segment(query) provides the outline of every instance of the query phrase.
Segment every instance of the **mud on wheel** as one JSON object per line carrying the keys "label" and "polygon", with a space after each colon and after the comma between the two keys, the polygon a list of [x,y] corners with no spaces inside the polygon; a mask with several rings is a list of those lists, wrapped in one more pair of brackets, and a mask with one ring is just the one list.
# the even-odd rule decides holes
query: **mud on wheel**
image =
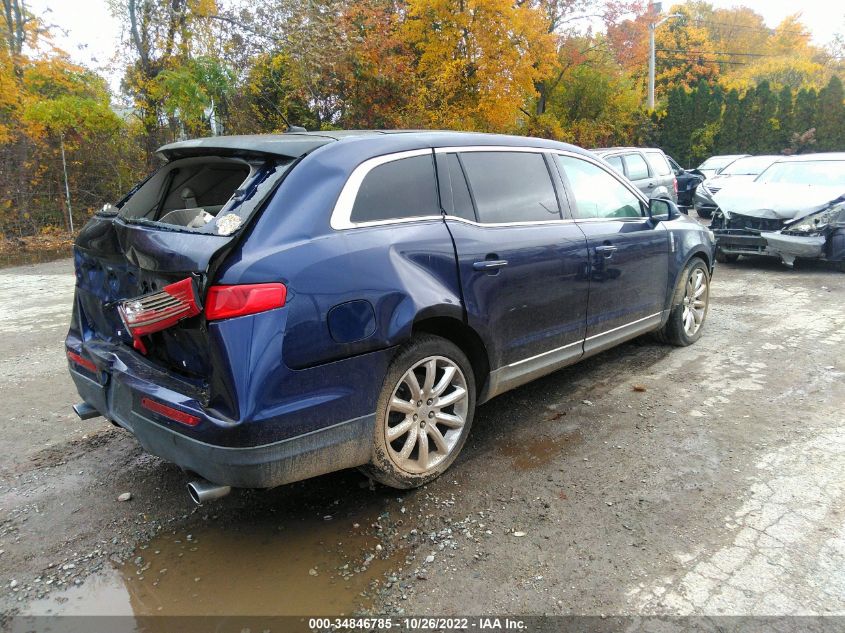
{"label": "mud on wheel", "polygon": [[377,406],[371,463],[362,469],[369,476],[386,485],[397,488],[413,488],[431,481],[447,469],[455,459],[465,443],[473,419],[476,399],[474,374],[466,355],[450,341],[433,335],[421,335],[413,339],[399,350],[388,371]]}

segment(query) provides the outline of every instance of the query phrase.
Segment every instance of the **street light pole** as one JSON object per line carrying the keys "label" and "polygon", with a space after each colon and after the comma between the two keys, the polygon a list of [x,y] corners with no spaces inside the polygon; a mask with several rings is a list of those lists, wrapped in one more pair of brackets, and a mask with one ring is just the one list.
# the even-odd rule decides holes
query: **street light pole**
{"label": "street light pole", "polygon": [[655,102],[655,37],[656,23],[649,23],[649,59],[648,82],[648,110],[654,110]]}
{"label": "street light pole", "polygon": [[656,63],[655,58],[656,49],[655,40],[655,32],[658,27],[668,20],[673,18],[684,17],[680,14],[671,14],[657,21],[649,24],[649,65],[648,88],[648,110],[654,110],[655,104],[655,67]]}

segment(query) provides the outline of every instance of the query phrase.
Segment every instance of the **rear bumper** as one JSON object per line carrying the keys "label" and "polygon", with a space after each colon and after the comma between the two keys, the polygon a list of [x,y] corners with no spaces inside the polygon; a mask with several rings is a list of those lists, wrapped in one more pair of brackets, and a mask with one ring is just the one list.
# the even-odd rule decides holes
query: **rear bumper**
{"label": "rear bumper", "polygon": [[132,354],[117,354],[86,344],[86,357],[93,360],[99,371],[90,372],[71,364],[70,374],[82,399],[110,420],[132,433],[148,452],[193,472],[216,484],[248,488],[268,488],[368,463],[371,453],[375,414],[361,416],[274,441],[267,434],[261,421],[250,422],[248,429],[259,443],[247,445],[224,445],[188,435],[191,430],[141,407],[140,402],[143,397],[148,397],[201,418],[201,425],[218,427],[217,438],[224,434],[218,431],[228,425],[234,437],[243,439],[245,430],[230,421],[214,418],[202,406],[187,384],[172,376],[147,367],[130,366]]}

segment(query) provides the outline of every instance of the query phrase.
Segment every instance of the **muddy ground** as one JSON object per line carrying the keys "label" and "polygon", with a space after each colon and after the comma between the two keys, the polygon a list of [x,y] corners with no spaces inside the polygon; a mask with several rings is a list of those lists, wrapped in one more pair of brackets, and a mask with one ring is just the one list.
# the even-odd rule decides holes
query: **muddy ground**
{"label": "muddy ground", "polygon": [[295,614],[382,613],[431,614],[845,614],[845,275],[816,266],[790,271],[771,261],[745,259],[717,268],[705,336],[690,349],[667,348],[647,338],[632,342],[493,400],[478,411],[470,439],[454,467],[441,479],[417,491],[399,492],[375,486],[353,470],[269,491],[238,491],[223,500],[197,508],[190,503],[181,470],[142,453],[130,435],[101,419],[79,421],[69,408],[78,399],[66,371],[63,348],[73,284],[70,260],[0,270],[0,392],[3,404],[0,447],[0,613]]}

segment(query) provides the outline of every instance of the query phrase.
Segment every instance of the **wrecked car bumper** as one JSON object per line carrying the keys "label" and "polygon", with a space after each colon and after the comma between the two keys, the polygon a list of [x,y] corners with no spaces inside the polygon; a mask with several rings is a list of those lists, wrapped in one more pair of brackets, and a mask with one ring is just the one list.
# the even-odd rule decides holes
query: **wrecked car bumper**
{"label": "wrecked car bumper", "polygon": [[779,232],[761,233],[761,237],[767,242],[769,250],[773,255],[780,255],[790,265],[795,258],[807,258],[818,259],[824,257],[827,240],[824,236],[803,236],[785,235]]}
{"label": "wrecked car bumper", "polygon": [[767,243],[765,239],[760,234],[734,229],[711,229],[715,236],[717,248],[727,254],[758,255],[769,255]]}
{"label": "wrecked car bumper", "polygon": [[[216,417],[202,405],[203,395],[195,386],[168,372],[162,371],[131,350],[103,342],[88,341],[84,343],[69,336],[67,343],[68,352],[83,356],[90,369],[70,362],[70,374],[83,400],[112,422],[133,434],[146,451],[196,474],[216,484],[247,488],[268,488],[367,463],[370,458],[375,414],[366,415],[281,438],[268,433],[266,421],[236,422]],[[148,408],[150,401],[156,406],[179,412],[189,419],[189,427]]]}

